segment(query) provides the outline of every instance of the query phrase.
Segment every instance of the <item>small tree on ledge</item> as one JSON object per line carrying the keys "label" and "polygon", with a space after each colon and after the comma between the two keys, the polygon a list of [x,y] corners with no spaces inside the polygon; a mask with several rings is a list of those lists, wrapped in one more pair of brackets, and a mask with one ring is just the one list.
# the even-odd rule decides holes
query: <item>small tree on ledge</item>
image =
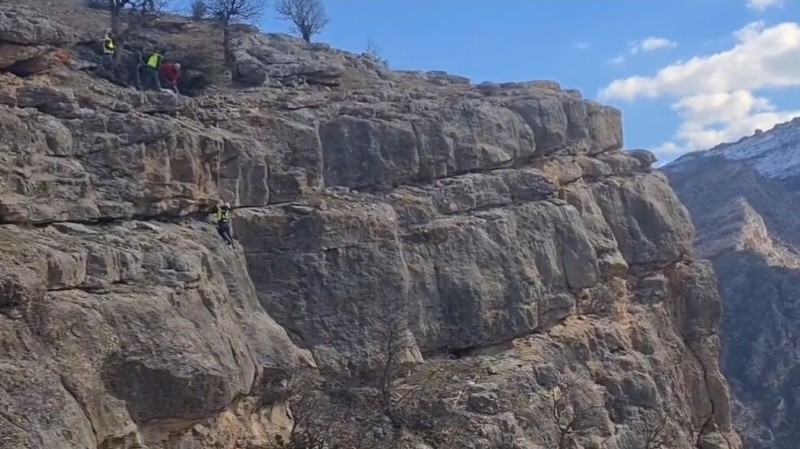
{"label": "small tree on ledge", "polygon": [[282,19],[291,22],[296,32],[307,42],[310,42],[312,37],[320,32],[329,22],[321,0],[278,0],[276,7],[276,11]]}
{"label": "small tree on ledge", "polygon": [[[118,63],[123,53],[125,42],[131,35],[140,31],[144,23],[148,21],[152,15],[162,12],[169,5],[169,0],[88,0],[85,4],[90,7],[107,9],[110,13],[111,17],[111,26],[110,31],[116,45],[115,59]],[[132,13],[128,18],[127,23],[128,27],[123,32],[123,14],[126,10]]]}
{"label": "small tree on ledge", "polygon": [[260,17],[267,5],[267,0],[208,0],[206,3],[208,15],[218,20],[223,32],[223,42],[225,62],[227,67],[232,71],[234,60],[231,47],[231,25],[237,21],[246,22],[250,22]]}

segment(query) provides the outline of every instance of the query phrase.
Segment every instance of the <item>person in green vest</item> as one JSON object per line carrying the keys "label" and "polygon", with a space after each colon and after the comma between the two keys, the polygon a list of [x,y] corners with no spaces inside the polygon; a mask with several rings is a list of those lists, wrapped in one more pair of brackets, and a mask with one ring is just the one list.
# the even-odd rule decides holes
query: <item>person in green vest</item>
{"label": "person in green vest", "polygon": [[226,202],[217,205],[216,214],[217,229],[219,234],[229,246],[234,247],[234,241],[231,235],[230,220],[230,216],[232,209],[228,202]]}
{"label": "person in green vest", "polygon": [[145,68],[148,74],[147,78],[150,78],[150,84],[154,85],[157,90],[161,90],[161,85],[159,77],[159,69],[163,58],[160,52],[154,50],[148,57],[146,61]]}

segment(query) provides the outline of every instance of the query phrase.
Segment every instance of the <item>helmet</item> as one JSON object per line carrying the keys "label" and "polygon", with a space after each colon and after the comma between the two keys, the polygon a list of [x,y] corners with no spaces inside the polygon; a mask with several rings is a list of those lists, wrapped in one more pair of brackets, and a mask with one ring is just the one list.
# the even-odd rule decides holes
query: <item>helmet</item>
{"label": "helmet", "polygon": [[179,63],[175,63],[175,68],[179,70],[181,69],[181,64]]}
{"label": "helmet", "polygon": [[223,206],[227,208],[230,208],[231,207],[229,202],[225,202]]}

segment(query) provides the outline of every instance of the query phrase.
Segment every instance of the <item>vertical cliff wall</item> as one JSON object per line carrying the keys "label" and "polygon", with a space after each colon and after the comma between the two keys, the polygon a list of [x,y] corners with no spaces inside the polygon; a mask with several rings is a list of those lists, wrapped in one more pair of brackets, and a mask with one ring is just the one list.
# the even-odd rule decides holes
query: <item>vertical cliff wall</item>
{"label": "vertical cliff wall", "polygon": [[[622,448],[657,423],[671,448],[740,448],[731,426],[728,389],[718,367],[720,302],[709,265],[691,256],[692,226],[663,175],[651,171],[652,156],[644,151],[622,151],[621,113],[549,82],[472,85],[462,78],[440,73],[392,72],[369,58],[305,44],[283,36],[242,35],[236,47],[273,80],[293,79],[244,92],[231,89],[194,99],[117,87],[70,67],[58,66],[28,77],[0,73],[0,260],[0,443],[14,449],[266,447],[268,436],[286,431],[289,419],[280,393],[297,367],[313,367],[327,377],[361,375],[383,363],[386,323],[399,323],[410,342],[404,361],[461,369],[440,387],[456,398],[446,410],[466,421],[458,447],[538,447]],[[51,42],[41,37],[62,27],[25,8],[2,13],[0,45],[37,47],[36,59],[71,41],[56,32]],[[567,375],[581,380],[581,401],[592,406],[577,419],[580,401],[574,402],[567,447],[533,396],[558,387]],[[207,219],[206,207],[221,196],[234,203],[236,249],[224,247]],[[29,58],[29,52],[8,52],[10,58]]]}

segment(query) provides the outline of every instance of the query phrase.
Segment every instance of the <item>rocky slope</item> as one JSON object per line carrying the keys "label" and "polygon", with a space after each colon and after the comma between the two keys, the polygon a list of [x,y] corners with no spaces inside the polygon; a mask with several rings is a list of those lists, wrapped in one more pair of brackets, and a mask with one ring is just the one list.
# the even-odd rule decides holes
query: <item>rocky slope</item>
{"label": "rocky slope", "polygon": [[794,448],[800,435],[800,427],[794,417],[800,412],[800,391],[797,386],[800,379],[800,317],[798,313],[800,280],[800,221],[796,212],[800,206],[797,188],[799,170],[796,157],[800,144],[800,121],[795,120],[731,144],[721,145],[708,151],[686,155],[664,168],[679,196],[690,211],[698,233],[695,245],[699,256],[712,260],[725,306],[723,322],[724,371],[732,386],[735,398],[741,403],[734,413],[748,448]]}
{"label": "rocky slope", "polygon": [[[301,367],[315,368],[327,379],[367,379],[393,358],[444,374],[442,383],[418,398],[416,412],[432,407],[428,418],[399,420],[394,407],[409,395],[389,396],[390,409],[378,411],[395,426],[372,425],[355,440],[374,441],[375,447],[456,448],[738,448],[742,446],[731,426],[728,387],[718,367],[720,301],[709,264],[691,257],[692,225],[663,175],[650,170],[651,153],[622,150],[621,114],[550,82],[473,85],[463,78],[440,73],[393,72],[368,57],[301,43],[286,36],[239,34],[236,60],[263,74],[265,86],[248,89],[219,88],[194,99],[115,86],[79,69],[88,65],[72,49],[89,39],[79,21],[94,15],[51,0],[49,19],[14,3],[3,3],[0,15],[0,223],[0,446],[11,449],[266,448],[277,433],[285,437],[304,414],[287,392]],[[234,203],[236,250],[222,245],[207,217],[207,207],[220,196]],[[362,423],[370,407],[350,407],[345,414],[324,416],[323,424],[337,424],[334,440]],[[419,392],[424,385],[392,378],[390,384]],[[366,380],[346,397],[371,394]],[[404,343],[400,354],[391,350],[400,334]],[[202,27],[172,19],[180,27]]]}

